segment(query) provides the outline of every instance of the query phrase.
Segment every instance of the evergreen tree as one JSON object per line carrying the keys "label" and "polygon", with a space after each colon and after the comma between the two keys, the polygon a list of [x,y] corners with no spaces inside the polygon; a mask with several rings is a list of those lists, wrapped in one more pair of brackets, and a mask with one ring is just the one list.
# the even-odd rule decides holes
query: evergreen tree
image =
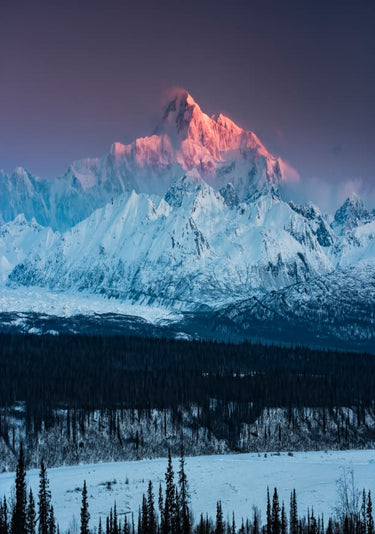
{"label": "evergreen tree", "polygon": [[147,497],[147,503],[148,525],[148,530],[149,534],[156,534],[157,528],[157,524],[155,512],[154,499],[152,482],[150,481],[149,481]]}
{"label": "evergreen tree", "polygon": [[42,460],[40,469],[39,480],[38,509],[39,509],[39,521],[38,530],[39,534],[49,534],[49,524],[50,503],[51,495],[49,489],[49,483],[45,466]]}
{"label": "evergreen tree", "polygon": [[88,505],[87,490],[86,480],[84,480],[84,482],[82,492],[82,500],[81,511],[80,515],[81,521],[80,534],[89,534],[89,529],[88,527],[90,516],[88,509]]}
{"label": "evergreen tree", "polygon": [[162,487],[161,482],[159,485],[158,505],[159,506],[160,520],[161,531],[164,532],[164,503]]}
{"label": "evergreen tree", "polygon": [[370,490],[368,491],[367,506],[366,512],[367,518],[367,534],[374,534],[374,522],[372,512],[372,503],[371,492]]}
{"label": "evergreen tree", "polygon": [[4,496],[3,500],[0,504],[0,534],[8,534],[8,507],[6,497]]}
{"label": "evergreen tree", "polygon": [[23,449],[23,445],[21,442],[16,474],[16,500],[12,517],[12,534],[25,534],[26,530],[26,508],[27,504],[26,489],[26,473],[24,453]]}
{"label": "evergreen tree", "polygon": [[236,530],[235,515],[233,510],[232,517],[231,534],[236,534]]}
{"label": "evergreen tree", "polygon": [[117,506],[116,502],[114,503],[113,518],[113,528],[112,530],[113,534],[118,534],[119,528],[118,523]]}
{"label": "evergreen tree", "polygon": [[174,505],[172,521],[172,530],[173,534],[181,534],[182,530],[182,523],[181,519],[182,519],[180,504],[180,498],[178,490],[176,486],[175,487],[175,492]]}
{"label": "evergreen tree", "polygon": [[268,534],[272,534],[272,527],[271,508],[271,504],[270,499],[269,488],[267,485],[267,499],[266,518],[266,533]]}
{"label": "evergreen tree", "polygon": [[182,534],[189,534],[191,530],[191,516],[189,508],[189,501],[188,484],[187,477],[185,471],[185,464],[184,449],[182,444],[181,446],[180,461],[179,478],[180,500],[180,505],[182,525]]}
{"label": "evergreen tree", "polygon": [[260,530],[260,528],[258,514],[257,510],[254,506],[253,513],[253,524],[252,533],[255,534],[259,534]]}
{"label": "evergreen tree", "polygon": [[56,534],[56,525],[54,513],[54,509],[52,505],[50,505],[50,507],[48,519],[48,534]]}
{"label": "evergreen tree", "polygon": [[29,493],[29,497],[27,509],[26,514],[26,530],[27,534],[35,534],[36,516],[35,504],[32,490],[30,489]]}
{"label": "evergreen tree", "polygon": [[286,514],[285,510],[284,501],[282,502],[281,513],[281,534],[287,534],[287,521]]}
{"label": "evergreen tree", "polygon": [[200,516],[200,520],[198,525],[197,534],[206,534],[205,526],[205,522],[203,514],[201,512]]}
{"label": "evergreen tree", "polygon": [[290,534],[298,534],[298,517],[297,504],[296,491],[295,489],[291,492],[290,503],[290,517],[289,526]]}
{"label": "evergreen tree", "polygon": [[[102,524],[102,520],[100,515],[99,519],[98,528],[98,534],[103,534]],[[126,520],[126,517],[125,518]]]}
{"label": "evergreen tree", "polygon": [[366,534],[367,515],[366,514],[367,504],[366,493],[365,489],[363,489],[362,496],[362,501],[360,513],[360,517],[359,534]]}
{"label": "evergreen tree", "polygon": [[312,510],[309,523],[309,534],[318,534],[317,524],[316,517],[315,519],[313,508]]}
{"label": "evergreen tree", "polygon": [[271,533],[274,534],[280,534],[281,525],[280,516],[280,509],[278,495],[277,490],[278,489],[274,488],[274,491],[272,503],[271,525]]}
{"label": "evergreen tree", "polygon": [[142,521],[142,512],[140,507],[139,506],[138,513],[137,530],[137,534],[143,534]]}
{"label": "evergreen tree", "polygon": [[145,496],[143,493],[142,503],[141,514],[141,518],[140,525],[141,529],[139,531],[138,529],[138,534],[148,534],[149,530],[148,512],[147,501]]}
{"label": "evergreen tree", "polygon": [[326,534],[333,534],[333,522],[331,516],[328,521],[328,525],[327,527]]}
{"label": "evergreen tree", "polygon": [[224,528],[223,515],[221,501],[217,501],[216,514],[216,519],[215,534],[224,534]]}
{"label": "evergreen tree", "polygon": [[130,534],[130,529],[129,524],[127,518],[127,517],[125,514],[124,521],[123,534]]}
{"label": "evergreen tree", "polygon": [[168,461],[167,470],[165,476],[166,486],[165,493],[164,516],[164,520],[163,524],[164,530],[164,534],[170,534],[172,531],[175,518],[175,495],[174,474],[170,450],[169,449],[168,457]]}

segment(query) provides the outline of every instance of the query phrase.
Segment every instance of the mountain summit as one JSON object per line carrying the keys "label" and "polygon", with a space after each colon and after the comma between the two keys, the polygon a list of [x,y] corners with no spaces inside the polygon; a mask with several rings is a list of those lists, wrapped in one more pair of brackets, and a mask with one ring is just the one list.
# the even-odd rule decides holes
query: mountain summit
{"label": "mountain summit", "polygon": [[266,149],[252,132],[246,131],[238,126],[230,119],[222,114],[210,117],[202,111],[191,95],[186,90],[178,90],[171,98],[165,107],[162,119],[155,131],[155,135],[167,135],[177,152],[177,158],[186,170],[196,167],[202,174],[214,174],[220,163],[236,158],[240,159],[251,151],[253,156],[263,157],[272,161],[277,161]]}
{"label": "mountain summit", "polygon": [[94,209],[102,207],[119,194],[131,192],[165,195],[177,179],[192,171],[217,191],[233,187],[238,200],[250,198],[255,194],[275,191],[283,180],[282,161],[267,151],[255,134],[238,126],[229,118],[221,114],[210,117],[202,111],[191,95],[186,90],[178,90],[173,93],[162,111],[162,115],[153,135],[139,138],[127,145],[117,142],[113,143],[108,154],[100,158],[85,159],[74,162],[63,176],[52,180],[35,179],[30,173],[17,171],[17,195],[14,191],[14,180],[4,175],[0,175],[0,214],[5,222],[24,212],[27,219],[34,216],[37,222],[43,225],[50,225],[53,229],[65,230],[90,215]]}

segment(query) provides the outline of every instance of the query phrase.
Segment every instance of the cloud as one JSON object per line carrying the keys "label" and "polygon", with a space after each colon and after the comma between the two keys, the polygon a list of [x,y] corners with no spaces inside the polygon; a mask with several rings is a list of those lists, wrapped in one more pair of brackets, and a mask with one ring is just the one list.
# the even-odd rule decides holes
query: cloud
{"label": "cloud", "polygon": [[335,184],[318,177],[312,177],[307,179],[303,179],[298,182],[287,182],[283,187],[283,196],[285,200],[292,200],[299,203],[307,203],[311,202],[317,205],[323,212],[333,214],[353,192],[357,194],[364,202],[367,207],[371,209],[375,207],[375,187],[370,187],[360,178],[355,179]]}
{"label": "cloud", "polygon": [[299,183],[300,181],[300,176],[299,172],[286,161],[281,158],[278,159],[282,175],[283,181],[286,183]]}

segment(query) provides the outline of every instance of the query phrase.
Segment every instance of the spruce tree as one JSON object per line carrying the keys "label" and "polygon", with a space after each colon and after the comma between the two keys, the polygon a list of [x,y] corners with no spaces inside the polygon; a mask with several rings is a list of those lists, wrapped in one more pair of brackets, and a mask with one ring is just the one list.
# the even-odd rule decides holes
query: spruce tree
{"label": "spruce tree", "polygon": [[88,527],[90,516],[88,509],[88,505],[87,490],[86,480],[84,480],[84,482],[82,492],[82,500],[81,511],[80,515],[81,521],[80,534],[89,534],[89,529]]}
{"label": "spruce tree", "polygon": [[285,510],[284,501],[282,502],[281,513],[281,534],[287,534],[287,521],[286,514]]}
{"label": "spruce tree", "polygon": [[27,504],[26,489],[26,473],[24,453],[23,449],[23,445],[21,442],[16,474],[16,500],[12,517],[12,534],[25,534],[26,530],[26,508]]}
{"label": "spruce tree", "polygon": [[145,496],[144,493],[142,499],[141,520],[141,532],[138,532],[138,534],[148,534],[149,523],[148,518],[148,512],[147,501]]}
{"label": "spruce tree", "polygon": [[116,500],[114,504],[113,519],[113,534],[118,534],[119,530],[118,518],[117,511],[117,507]]}
{"label": "spruce tree", "polygon": [[50,507],[48,519],[48,534],[56,534],[56,525],[54,513],[54,509],[52,505],[50,505]]}
{"label": "spruce tree", "polygon": [[266,518],[266,534],[272,534],[272,529],[271,531],[272,526],[271,511],[271,504],[270,499],[269,488],[267,485],[267,499]]}
{"label": "spruce tree", "polygon": [[281,525],[280,516],[280,509],[278,495],[277,490],[278,489],[274,488],[274,491],[272,503],[271,525],[271,533],[274,534],[280,534]]}
{"label": "spruce tree", "polygon": [[372,512],[372,503],[371,492],[370,490],[368,491],[367,506],[366,512],[367,518],[367,534],[374,534],[374,522]]}
{"label": "spruce tree", "polygon": [[8,507],[6,497],[4,496],[3,500],[0,504],[0,534],[8,534]]}
{"label": "spruce tree", "polygon": [[328,525],[327,527],[326,534],[333,534],[333,522],[331,516],[328,521]]}
{"label": "spruce tree", "polygon": [[223,515],[221,501],[217,501],[216,514],[216,519],[215,534],[223,534],[224,532],[224,528]]}
{"label": "spruce tree", "polygon": [[205,522],[203,514],[201,512],[200,517],[200,519],[197,530],[197,534],[205,534]]}
{"label": "spruce tree", "polygon": [[161,483],[160,482],[159,487],[158,504],[159,508],[160,518],[160,523],[161,531],[164,532],[164,503],[162,487]]}
{"label": "spruce tree", "polygon": [[252,533],[255,534],[259,534],[260,528],[258,515],[257,510],[254,506],[253,515],[253,524]]}
{"label": "spruce tree", "polygon": [[165,476],[166,485],[165,494],[164,514],[163,523],[164,534],[169,534],[172,532],[173,524],[175,516],[175,495],[174,474],[170,450],[169,449],[168,457],[168,461],[167,470]]}
{"label": "spruce tree", "polygon": [[35,534],[36,516],[35,504],[32,490],[30,488],[29,494],[29,498],[27,507],[26,518],[26,530],[27,534]]}
{"label": "spruce tree", "polygon": [[235,515],[233,510],[232,515],[232,521],[231,530],[231,534],[236,534],[236,530]]}
{"label": "spruce tree", "polygon": [[38,509],[39,509],[39,521],[38,530],[39,534],[49,534],[49,523],[50,505],[51,495],[49,489],[49,483],[45,466],[42,460],[40,469],[39,480]]}
{"label": "spruce tree", "polygon": [[185,464],[184,449],[182,444],[181,446],[180,461],[179,478],[180,500],[180,505],[182,524],[182,534],[189,534],[191,530],[191,516],[189,508],[189,501],[188,484],[187,477],[185,471]]}
{"label": "spruce tree", "polygon": [[366,513],[367,505],[366,493],[365,489],[363,489],[362,496],[362,501],[360,513],[360,521],[359,530],[360,534],[366,534],[367,517]]}
{"label": "spruce tree", "polygon": [[157,523],[155,513],[154,497],[153,492],[153,488],[151,480],[150,480],[148,485],[147,502],[148,524],[149,534],[156,534],[157,528]]}
{"label": "spruce tree", "polygon": [[298,517],[297,504],[296,491],[295,489],[291,492],[290,503],[290,515],[289,528],[290,534],[298,534]]}
{"label": "spruce tree", "polygon": [[[138,512],[137,530],[137,534],[144,534],[142,526],[142,514],[141,507],[139,507]],[[112,534],[112,532],[110,533]]]}

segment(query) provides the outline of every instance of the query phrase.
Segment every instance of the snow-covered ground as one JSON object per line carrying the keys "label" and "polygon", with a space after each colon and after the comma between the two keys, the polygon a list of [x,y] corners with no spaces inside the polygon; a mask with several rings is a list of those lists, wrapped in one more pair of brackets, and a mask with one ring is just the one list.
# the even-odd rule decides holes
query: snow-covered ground
{"label": "snow-covered ground", "polygon": [[[260,508],[264,519],[267,485],[272,492],[275,485],[289,510],[290,491],[295,488],[297,492],[299,513],[304,514],[313,506],[316,513],[331,514],[337,501],[337,490],[336,483],[344,471],[353,468],[356,486],[375,493],[375,450],[295,453],[292,457],[285,453],[279,455],[251,454],[191,457],[186,459],[186,469],[190,486],[192,505],[196,521],[201,511],[215,517],[216,501],[222,499],[224,514],[230,516],[234,509],[238,524],[242,517],[251,516],[253,504]],[[56,516],[62,532],[78,524],[83,480],[87,481],[91,519],[91,527],[97,526],[99,515],[108,513],[115,500],[120,517],[132,511],[136,514],[149,480],[153,481],[156,502],[159,483],[163,483],[167,463],[165,459],[145,460],[134,462],[107,463],[55,468],[48,471]],[[10,494],[14,485],[15,473],[1,473],[0,478],[0,496]],[[36,495],[38,489],[38,470],[28,471],[28,481]],[[175,459],[174,466],[178,472],[178,463]]]}
{"label": "snow-covered ground", "polygon": [[80,314],[85,315],[110,313],[115,314],[130,315],[140,317],[152,323],[156,323],[160,321],[168,319],[170,321],[176,320],[180,317],[178,313],[171,312],[171,310],[158,306],[133,304],[132,302],[98,295],[91,294],[86,292],[49,290],[44,288],[34,287],[20,287],[14,288],[0,285],[0,312],[14,312],[25,313],[30,312],[41,313],[63,317],[69,317]]}

